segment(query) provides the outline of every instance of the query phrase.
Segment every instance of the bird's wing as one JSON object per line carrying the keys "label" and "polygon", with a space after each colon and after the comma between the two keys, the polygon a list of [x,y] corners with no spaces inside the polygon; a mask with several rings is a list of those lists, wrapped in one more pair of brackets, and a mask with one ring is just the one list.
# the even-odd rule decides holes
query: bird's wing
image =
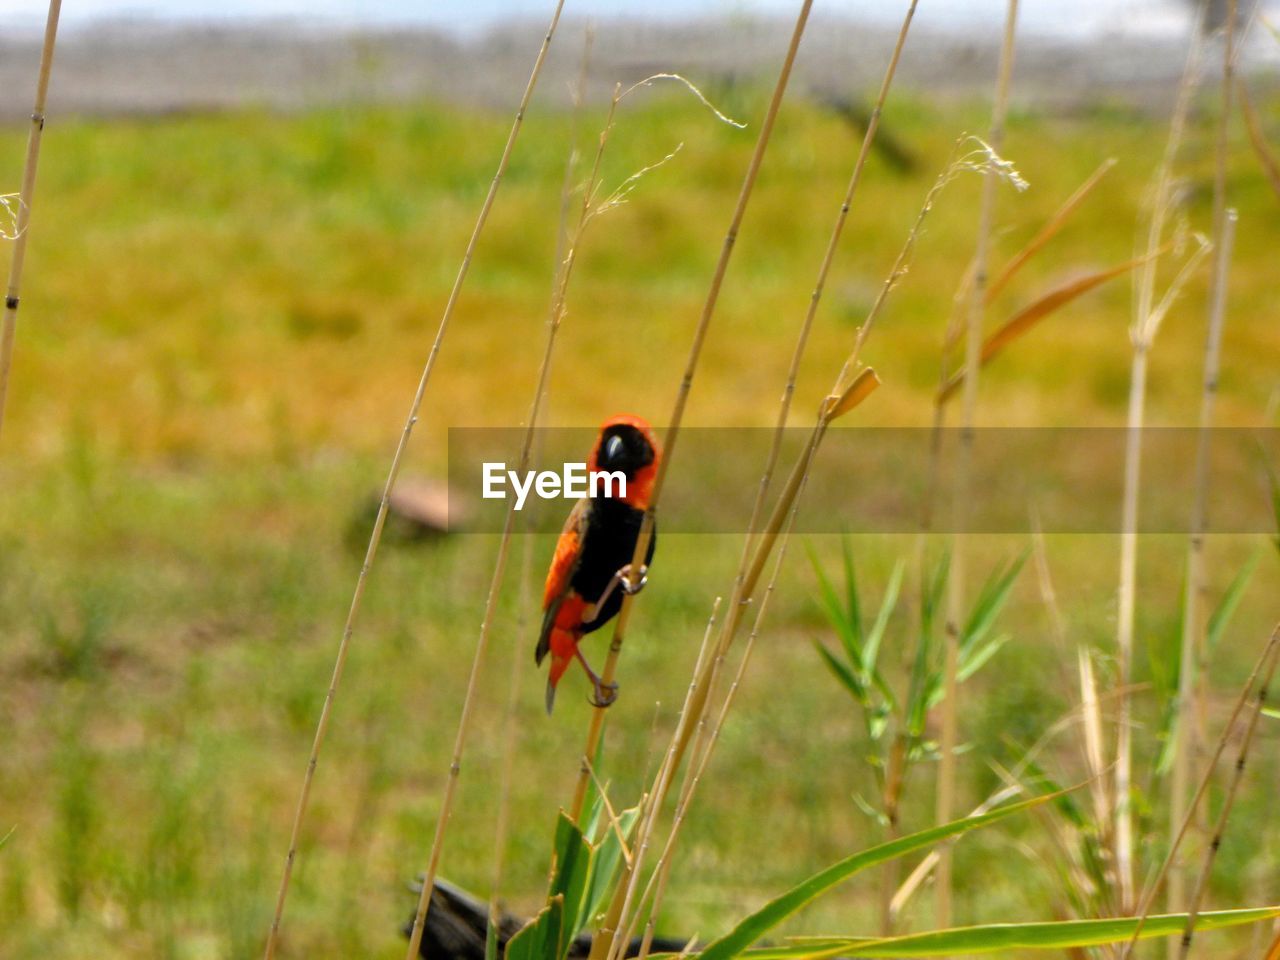
{"label": "bird's wing", "polygon": [[587,529],[590,500],[583,497],[574,507],[567,518],[557,542],[554,555],[547,576],[544,591],[544,618],[535,655],[536,661],[540,664],[549,649],[550,633],[561,604],[571,588],[572,580],[582,556],[582,548]]}

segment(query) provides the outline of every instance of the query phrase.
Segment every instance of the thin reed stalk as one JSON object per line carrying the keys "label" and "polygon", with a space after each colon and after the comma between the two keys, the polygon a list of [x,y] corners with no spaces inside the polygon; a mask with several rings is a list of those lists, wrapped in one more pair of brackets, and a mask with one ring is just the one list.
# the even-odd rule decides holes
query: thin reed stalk
{"label": "thin reed stalk", "polygon": [[[800,368],[804,357],[809,337],[848,217],[879,127],[883,111],[919,1],[910,0],[898,34],[844,195],[838,210],[797,337],[779,406],[769,451],[759,482],[746,529],[748,534],[743,540],[743,550],[735,577],[734,594],[742,602],[741,588],[765,506],[767,495],[779,458]],[[715,688],[723,663],[725,650],[721,650],[714,661],[709,686]],[[696,757],[704,748],[704,729],[700,728],[693,752]],[[896,871],[896,863],[886,864],[886,871]]]}
{"label": "thin reed stalk", "polygon": [[645,891],[624,936],[618,943],[629,943],[644,906],[648,902],[648,916],[638,960],[647,960],[654,935],[656,920],[660,912],[673,859],[673,852],[693,796],[704,775],[730,709],[740,688],[771,598],[785,560],[786,552],[797,509],[793,506],[789,525],[780,542],[774,570],[761,598],[751,632],[745,642],[740,662],[714,722],[710,727],[704,749],[691,759],[689,771],[678,802],[668,836]]}
{"label": "thin reed stalk", "polygon": [[[653,533],[654,515],[674,453],[685,408],[728,265],[735,247],[737,236],[760,169],[787,86],[812,5],[812,0],[803,0],[791,38],[723,243],[699,320],[664,438],[664,454],[656,475],[649,508],[642,524],[632,562],[634,569],[640,569]],[[592,714],[581,766],[569,815],[576,823],[580,818],[589,782],[589,772],[598,752],[606,707],[597,707]],[[606,686],[614,680],[634,599],[634,595],[624,595],[602,674]],[[602,938],[598,937],[592,949],[592,957],[598,959],[597,947]]]}
{"label": "thin reed stalk", "polygon": [[[1207,335],[1198,433],[1194,467],[1194,489],[1183,607],[1174,763],[1171,780],[1170,835],[1174,836],[1186,815],[1188,786],[1195,779],[1195,760],[1200,748],[1197,717],[1202,715],[1207,669],[1206,633],[1207,585],[1205,554],[1205,539],[1207,527],[1208,465],[1214,402],[1217,392],[1228,275],[1237,218],[1234,209],[1225,212],[1219,236]],[[1185,898],[1184,872],[1175,864],[1169,878],[1167,906],[1170,912],[1181,912]]]}
{"label": "thin reed stalk", "polygon": [[[853,348],[819,409],[817,419],[804,450],[781,491],[766,525],[755,540],[752,562],[735,577],[736,604],[731,604],[715,655],[721,661],[736,635],[745,605],[752,601],[756,586],[775,545],[779,546],[779,566],[782,560],[792,519],[816,453],[829,426],[868,396],[880,383],[873,370],[860,366],[859,355],[893,288],[906,272],[915,243],[938,194],[961,169],[969,169],[968,155],[951,161],[930,190],[898,256],[854,342]],[[696,747],[679,801],[677,821],[683,821],[683,814],[709,759],[720,729],[745,670],[750,652],[746,652],[714,726],[704,726],[711,690],[711,669],[696,668],[691,693],[673,736],[664,771],[652,794],[656,799],[655,811],[660,809],[670,783],[671,772],[678,766],[696,731],[709,730],[709,736]],[[606,923],[610,931],[629,930],[627,938],[613,940],[615,944],[626,943],[651,892],[663,886],[674,838],[669,835],[662,858],[640,900],[632,907],[642,854],[626,880],[627,890],[618,892]],[[767,603],[760,603],[750,642],[753,646]],[[771,593],[780,566],[776,567],[768,589]],[[630,922],[622,925],[630,912]],[[639,845],[642,853],[647,843]]]}
{"label": "thin reed stalk", "polygon": [[[1234,223],[1227,222],[1236,215],[1227,208],[1227,179],[1229,127],[1233,106],[1235,59],[1237,52],[1238,0],[1227,0],[1222,53],[1220,103],[1216,126],[1213,192],[1213,241],[1219,248],[1214,264],[1208,307],[1204,388],[1202,392],[1201,427],[1198,438],[1196,470],[1195,510],[1188,561],[1186,596],[1192,600],[1184,620],[1182,642],[1193,644],[1196,667],[1193,687],[1189,690],[1191,706],[1185,717],[1188,724],[1187,737],[1178,744],[1189,753],[1187,763],[1193,767],[1207,737],[1208,708],[1207,591],[1204,555],[1204,504],[1209,432],[1213,398],[1217,388],[1217,347],[1213,345],[1214,337],[1220,338],[1224,317],[1231,254],[1228,248],[1234,237]],[[1176,870],[1170,884],[1171,899],[1177,886],[1177,902],[1182,903],[1182,872]],[[1179,709],[1183,701],[1179,693]]]}
{"label": "thin reed stalk", "polygon": [[[1193,821],[1197,809],[1208,789],[1220,760],[1235,731],[1238,720],[1247,705],[1260,677],[1269,677],[1275,666],[1275,660],[1280,651],[1280,624],[1278,624],[1254,665],[1226,721],[1214,752],[1207,763],[1194,796],[1168,852],[1152,879],[1147,885],[1136,913],[1139,923],[1121,955],[1121,960],[1129,960],[1161,887],[1164,882]],[[1258,711],[1264,704],[1269,680],[1259,687]]]}
{"label": "thin reed stalk", "polygon": [[[966,570],[964,533],[971,482],[970,473],[986,300],[988,249],[995,216],[995,201],[999,175],[991,159],[984,179],[975,246],[972,290],[969,302],[961,437],[957,459],[953,509],[955,520],[947,593],[945,638],[944,693],[935,822],[949,823],[954,813],[956,787],[956,753],[958,734],[958,676],[961,621],[963,614]],[[1002,144],[1013,65],[1018,6],[1018,0],[1009,0],[988,142],[992,151],[998,154]],[[952,845],[941,847],[936,882],[935,922],[941,929],[952,925]]]}
{"label": "thin reed stalk", "polygon": [[[280,926],[320,752],[324,742],[370,571],[378,550],[389,509],[390,499],[433,371],[477,246],[508,165],[530,101],[560,19],[564,0],[558,1],[537,55],[496,170],[479,213],[435,335],[393,457],[364,559],[357,580],[336,656],[332,677],[322,706],[293,821],[285,864],[264,952],[265,960],[271,960],[275,952]],[[429,902],[430,882],[423,889]]]}
{"label": "thin reed stalk", "polygon": [[62,0],[50,0],[37,77],[36,89],[30,123],[28,142],[15,220],[15,231],[6,291],[3,322],[0,326],[0,432],[3,428],[14,351],[22,281],[42,136],[45,124],[45,110]]}
{"label": "thin reed stalk", "polygon": [[[1273,649],[1267,667],[1254,699],[1254,707],[1248,719],[1232,771],[1232,777],[1219,813],[1187,911],[1188,916],[1180,943],[1179,957],[1183,960],[1189,955],[1193,940],[1193,935],[1212,871],[1238,791],[1246,770],[1248,755],[1259,719],[1267,701],[1270,687],[1280,660],[1277,650]],[[1280,634],[1280,625],[1275,633]]]}
{"label": "thin reed stalk", "polygon": [[[1172,206],[1173,165],[1182,139],[1199,65],[1202,29],[1195,30],[1190,44],[1170,124],[1170,131],[1156,175],[1143,269],[1138,276],[1134,318],[1129,330],[1132,352],[1128,406],[1121,527],[1121,545],[1118,591],[1117,642],[1119,657],[1118,686],[1123,692],[1129,690],[1133,661],[1133,641],[1136,598],[1137,526],[1141,455],[1141,433],[1144,422],[1148,355],[1163,314],[1154,297],[1158,263],[1156,253],[1162,245],[1166,220]],[[1134,903],[1134,875],[1131,797],[1132,785],[1131,702],[1127,692],[1120,697],[1118,709],[1114,812],[1114,836],[1116,873],[1121,910],[1130,911]]]}
{"label": "thin reed stalk", "polygon": [[[509,827],[511,791],[519,737],[517,717],[522,680],[527,668],[525,652],[517,645],[512,647],[507,702],[505,709],[498,809],[494,827],[494,862],[489,902],[489,937],[497,937],[501,917],[500,896],[504,878],[506,841]],[[569,222],[575,173],[578,165],[578,130],[585,98],[585,87],[595,29],[589,22],[584,32],[584,46],[577,82],[574,90],[569,152],[562,181],[550,309],[554,310],[569,243]],[[525,525],[520,564],[516,635],[523,636],[532,628],[532,588],[535,509],[525,511]],[[542,433],[536,436],[532,459],[536,463],[541,459]],[[545,393],[537,399],[539,420],[546,404]]]}
{"label": "thin reed stalk", "polygon": [[[509,498],[504,524],[463,704],[440,812],[406,954],[406,960],[417,960],[427,912],[460,776],[462,757],[469,734],[480,674],[495,617],[515,522],[516,502]],[[558,331],[564,316],[567,291],[585,228],[597,210],[596,199],[603,156],[621,95],[620,87],[616,87],[604,126],[601,131],[592,169],[585,187],[577,225],[569,241],[549,310],[546,341],[520,453],[517,470],[522,473],[527,470],[536,433],[541,402],[547,387]]]}

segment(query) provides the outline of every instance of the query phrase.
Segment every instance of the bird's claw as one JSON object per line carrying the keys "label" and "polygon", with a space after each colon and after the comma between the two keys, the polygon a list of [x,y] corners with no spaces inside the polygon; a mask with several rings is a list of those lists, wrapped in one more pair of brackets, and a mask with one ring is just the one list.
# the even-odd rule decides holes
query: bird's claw
{"label": "bird's claw", "polygon": [[634,595],[640,592],[647,583],[647,566],[641,566],[638,580],[634,582],[631,579],[631,564],[626,564],[618,573],[620,586],[625,594]]}
{"label": "bird's claw", "polygon": [[597,680],[594,684],[593,694],[588,698],[592,706],[599,708],[605,708],[613,704],[617,698],[618,684],[614,682],[607,683]]}

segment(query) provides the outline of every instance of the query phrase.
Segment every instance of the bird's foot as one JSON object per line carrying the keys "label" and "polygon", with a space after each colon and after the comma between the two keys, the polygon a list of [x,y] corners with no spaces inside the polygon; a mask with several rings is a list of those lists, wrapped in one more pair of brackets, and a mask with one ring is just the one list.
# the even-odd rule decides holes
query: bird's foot
{"label": "bird's foot", "polygon": [[615,681],[606,684],[598,677],[594,679],[592,695],[588,698],[590,703],[597,708],[605,708],[610,706],[616,701],[618,694],[618,685]]}
{"label": "bird's foot", "polygon": [[592,695],[588,698],[593,707],[602,708],[610,706],[617,698],[618,684],[614,682],[605,682],[603,678],[592,670],[580,650],[575,650],[575,655],[586,673],[592,685]]}
{"label": "bird's foot", "polygon": [[616,575],[620,586],[626,595],[634,595],[640,592],[647,583],[647,566],[641,565],[638,579],[633,582],[632,578],[632,566],[629,562],[619,570]]}

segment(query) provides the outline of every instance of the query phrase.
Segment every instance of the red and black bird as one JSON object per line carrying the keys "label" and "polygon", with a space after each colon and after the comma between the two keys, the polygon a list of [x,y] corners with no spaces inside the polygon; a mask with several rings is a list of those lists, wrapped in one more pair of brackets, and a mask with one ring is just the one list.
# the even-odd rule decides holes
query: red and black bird
{"label": "red and black bird", "polygon": [[625,478],[625,492],[617,485],[597,484],[595,494],[582,498],[570,512],[557,543],[544,591],[544,617],[535,656],[539,666],[548,653],[552,654],[546,693],[547,712],[552,711],[557,684],[574,658],[580,662],[593,686],[592,704],[605,707],[616,698],[616,684],[606,684],[587,663],[578,646],[583,636],[600,628],[618,613],[624,593],[633,594],[643,588],[656,543],[656,530],[649,542],[643,568],[633,577],[631,564],[645,512],[648,507],[662,452],[649,423],[635,415],[617,415],[604,422],[588,463],[588,471],[621,472]]}

